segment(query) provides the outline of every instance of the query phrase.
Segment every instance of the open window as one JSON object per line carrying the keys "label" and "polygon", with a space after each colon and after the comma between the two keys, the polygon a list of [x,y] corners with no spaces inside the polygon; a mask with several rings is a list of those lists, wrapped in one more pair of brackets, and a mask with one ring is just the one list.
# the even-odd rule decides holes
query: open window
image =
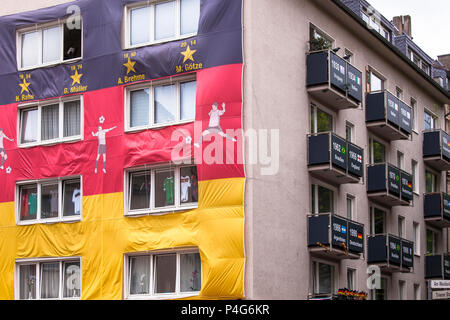
{"label": "open window", "polygon": [[82,57],[82,32],[81,23],[76,25],[69,24],[64,21],[53,22],[29,27],[17,31],[17,57],[19,70],[23,70],[46,66],[79,59]]}

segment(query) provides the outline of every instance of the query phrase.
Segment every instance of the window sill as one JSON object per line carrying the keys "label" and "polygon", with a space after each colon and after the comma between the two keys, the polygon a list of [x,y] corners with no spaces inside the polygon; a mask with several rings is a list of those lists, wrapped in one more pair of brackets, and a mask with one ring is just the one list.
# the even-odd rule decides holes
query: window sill
{"label": "window sill", "polygon": [[125,46],[124,50],[130,50],[137,49],[143,47],[161,44],[167,43],[175,41],[184,40],[192,37],[197,36],[198,33],[190,33],[192,34],[181,35],[183,36],[169,38],[155,41],[151,42],[147,42],[134,45],[129,45]]}
{"label": "window sill", "polygon": [[60,139],[54,139],[43,142],[38,142],[22,143],[18,144],[19,149],[20,148],[29,148],[39,146],[50,146],[59,144],[64,143],[71,143],[80,141],[84,140],[82,136],[76,136],[72,137],[68,137]]}
{"label": "window sill", "polygon": [[47,224],[66,223],[70,223],[83,221],[81,215],[77,216],[72,217],[60,218],[54,218],[35,220],[30,220],[18,221],[16,224],[19,226],[25,226],[39,224]]}
{"label": "window sill", "polygon": [[30,71],[35,69],[52,67],[63,64],[69,64],[77,62],[82,60],[84,58],[82,57],[78,57],[80,58],[75,58],[67,60],[60,61],[43,64],[28,67],[20,68],[22,67],[18,67],[18,72],[25,72]]}
{"label": "window sill", "polygon": [[165,300],[180,299],[192,297],[197,296],[201,293],[199,292],[191,292],[187,293],[171,294],[149,295],[128,295],[125,300]]}
{"label": "window sill", "polygon": [[181,125],[185,124],[192,123],[196,120],[192,119],[188,119],[190,120],[184,120],[173,122],[168,122],[159,124],[143,126],[127,128],[125,128],[125,133],[132,133],[147,130],[157,129],[161,129],[167,127]]}
{"label": "window sill", "polygon": [[161,209],[157,209],[149,211],[150,210],[143,210],[129,211],[124,215],[127,217],[150,215],[163,215],[173,213],[177,213],[185,211],[193,210],[198,208],[198,203],[195,203],[197,204],[177,207],[169,207]]}

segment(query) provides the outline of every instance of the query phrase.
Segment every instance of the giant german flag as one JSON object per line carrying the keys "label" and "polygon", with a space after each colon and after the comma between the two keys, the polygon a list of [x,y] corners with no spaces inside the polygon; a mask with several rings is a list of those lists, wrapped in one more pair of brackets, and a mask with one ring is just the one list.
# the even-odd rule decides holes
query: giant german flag
{"label": "giant german flag", "polygon": [[[202,266],[202,283],[199,299],[244,298],[243,196],[245,179],[242,161],[242,136],[240,131],[242,124],[242,51],[241,0],[201,0],[198,34],[190,38],[128,50],[123,50],[122,33],[124,6],[137,1],[123,0],[82,0],[72,3],[0,18],[0,54],[1,110],[0,125],[5,135],[15,141],[4,140],[4,152],[8,155],[0,172],[0,299],[14,299],[16,259],[56,257],[82,257],[82,299],[122,299],[124,290],[124,256],[128,253],[194,247],[199,249]],[[173,162],[175,154],[196,159],[199,181],[198,209],[137,217],[124,216],[124,173],[127,168]],[[164,79],[174,80],[182,74],[196,74],[196,121],[179,125],[125,132],[125,96],[128,85]],[[70,64],[61,64],[19,72],[17,67],[16,32],[20,28],[68,18],[67,8],[74,3],[80,8],[83,30],[83,58]],[[16,185],[22,181],[67,177],[82,176],[82,219],[74,223],[63,223],[18,225]],[[83,102],[83,139],[74,142],[24,148],[18,145],[19,135],[18,110],[23,104],[80,94]],[[191,143],[186,154],[174,152],[184,141],[183,136],[173,140],[176,132],[182,132],[197,142],[203,131],[208,128],[212,105],[226,103],[226,111],[220,118],[220,126],[223,131],[234,129],[236,141],[232,142],[213,132],[203,140],[202,148],[195,148]],[[117,127],[106,135],[107,155],[106,174],[94,172],[99,138],[92,135],[100,124],[105,128]]]}

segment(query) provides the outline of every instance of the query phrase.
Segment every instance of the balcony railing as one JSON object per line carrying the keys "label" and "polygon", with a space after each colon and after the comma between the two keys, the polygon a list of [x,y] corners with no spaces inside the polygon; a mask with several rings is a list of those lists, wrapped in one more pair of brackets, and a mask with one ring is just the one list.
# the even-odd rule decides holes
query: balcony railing
{"label": "balcony railing", "polygon": [[428,223],[436,227],[441,228],[450,228],[450,195],[443,193],[429,193],[424,195],[424,220]]}
{"label": "balcony railing", "polygon": [[311,174],[316,177],[332,184],[337,185],[351,183],[358,183],[364,174],[363,166],[364,162],[364,154],[363,149],[331,132],[315,134],[308,136],[308,168]]}
{"label": "balcony railing", "polygon": [[424,162],[431,167],[439,171],[446,171],[450,170],[450,136],[445,131],[439,130],[434,130],[430,131],[424,131],[423,150],[423,154]]}
{"label": "balcony railing", "polygon": [[425,258],[425,279],[439,279],[450,280],[450,256],[447,252],[447,254],[443,254],[427,256]]}
{"label": "balcony railing", "polygon": [[338,260],[345,259],[359,259],[364,250],[364,225],[354,221],[329,213],[313,215],[308,216],[308,245],[310,253],[317,256]]}
{"label": "balcony railing", "polygon": [[353,108],[358,108],[362,100],[362,73],[360,71],[345,60],[336,55],[333,51],[328,50],[326,51],[312,52],[307,55],[307,89],[310,94],[318,100],[331,108],[338,110]]}
{"label": "balcony railing", "polygon": [[384,90],[366,94],[366,124],[369,130],[388,141],[409,139],[412,132],[412,108],[388,91]]}
{"label": "balcony railing", "polygon": [[369,236],[367,241],[368,247],[368,263],[377,265],[385,272],[411,272],[414,266],[414,247],[413,242],[388,234],[382,234]]}
{"label": "balcony railing", "polygon": [[390,164],[383,163],[381,164],[375,164],[367,166],[367,192],[370,199],[383,205],[388,207],[399,206],[406,206],[410,205],[413,199],[412,176],[406,172]]}

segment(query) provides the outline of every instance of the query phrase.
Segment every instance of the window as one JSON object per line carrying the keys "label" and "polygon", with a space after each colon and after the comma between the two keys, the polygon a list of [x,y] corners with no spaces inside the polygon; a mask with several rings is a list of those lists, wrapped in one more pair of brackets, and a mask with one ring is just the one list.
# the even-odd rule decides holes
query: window
{"label": "window", "polygon": [[343,58],[347,60],[349,63],[353,64],[354,62],[354,56],[353,52],[346,48],[345,48],[344,52],[344,56]]}
{"label": "window", "polygon": [[403,170],[404,170],[404,154],[402,152],[398,151],[397,152],[397,167]]}
{"label": "window", "polygon": [[35,299],[81,299],[81,262],[80,258],[67,258],[61,259],[49,258],[41,260],[32,259],[16,261],[16,299],[24,300]]}
{"label": "window", "polygon": [[401,216],[398,216],[398,235],[400,238],[404,238],[405,222],[405,218]]}
{"label": "window", "polygon": [[148,128],[175,124],[193,121],[195,120],[196,96],[196,81],[191,78],[182,78],[185,80],[167,83],[162,83],[151,86],[144,86],[132,87],[127,89],[127,113],[126,130],[136,130]]}
{"label": "window", "polygon": [[371,138],[369,142],[370,144],[370,151],[369,149],[370,154],[370,158],[371,164],[384,163],[386,162],[385,146],[383,144],[372,138]]}
{"label": "window", "polygon": [[331,295],[334,291],[334,266],[329,264],[313,261],[312,271],[313,282],[312,280],[313,286],[313,293],[316,295]]}
{"label": "window", "polygon": [[354,220],[355,198],[354,196],[347,194],[346,200],[347,214],[347,219],[352,220]]}
{"label": "window", "polygon": [[396,87],[396,97],[401,100],[403,100],[403,90],[398,87]]}
{"label": "window", "polygon": [[413,230],[414,248],[414,254],[416,255],[420,255],[420,224],[416,222],[414,222],[413,225]]}
{"label": "window", "polygon": [[413,191],[414,193],[419,194],[419,187],[418,162],[417,162],[414,160],[413,159],[411,163],[412,173],[412,177]]}
{"label": "window", "polygon": [[75,24],[73,25],[64,21],[62,22],[55,22],[39,26],[35,26],[18,31],[17,37],[18,59],[19,68],[20,70],[55,64],[74,60],[82,57],[82,30]]}
{"label": "window", "polygon": [[356,270],[351,268],[348,268],[347,271],[347,289],[352,290],[356,290]]}
{"label": "window", "polygon": [[426,188],[425,192],[428,193],[437,192],[438,188],[437,187],[437,176],[433,173],[429,171],[425,171],[426,184],[425,188]]}
{"label": "window", "polygon": [[328,35],[324,32],[315,26],[311,24],[310,25],[310,42],[309,40],[310,47],[310,51],[318,51],[332,48],[334,40]]}
{"label": "window", "polygon": [[387,291],[387,280],[385,277],[381,277],[380,282],[381,285],[380,288],[372,290],[371,291],[372,300],[388,300]]}
{"label": "window", "polygon": [[424,130],[432,130],[437,128],[437,118],[432,114],[426,111],[424,113]]}
{"label": "window", "polygon": [[370,70],[370,71],[367,72],[367,83],[368,87],[367,91],[372,92],[380,91],[384,90],[384,81],[381,77]]}
{"label": "window", "polygon": [[433,255],[437,253],[438,235],[438,233],[433,230],[429,229],[427,229],[426,232],[426,254],[429,255]]}
{"label": "window", "polygon": [[311,132],[312,134],[317,133],[328,132],[333,130],[333,116],[328,113],[313,105],[311,105]]}
{"label": "window", "polygon": [[350,142],[354,143],[354,129],[355,129],[354,125],[348,122],[346,122],[346,140]]}
{"label": "window", "polygon": [[125,274],[126,278],[127,298],[150,297],[157,297],[190,296],[198,294],[201,290],[202,276],[201,259],[198,250],[185,250],[161,252],[149,254],[127,255],[127,268]]}
{"label": "window", "polygon": [[189,37],[197,34],[200,14],[200,0],[174,0],[170,1],[161,1],[148,5],[148,3],[129,6],[126,10],[127,27],[126,38],[126,47],[132,47],[146,45],[179,39]]}
{"label": "window", "polygon": [[311,187],[311,194],[312,212],[313,214],[328,213],[334,213],[334,192],[331,190],[322,186],[313,184]]}
{"label": "window", "polygon": [[17,205],[18,221],[20,224],[27,223],[52,222],[71,220],[79,220],[81,216],[82,204],[81,177],[75,177],[69,178],[50,180],[44,180],[37,182],[22,182],[18,183],[16,193],[18,201],[16,201]]}
{"label": "window", "polygon": [[196,208],[198,204],[198,186],[197,167],[192,166],[170,167],[157,167],[149,169],[134,169],[130,170],[126,173],[128,189],[126,201],[127,206],[126,210],[127,214],[144,214],[167,211],[180,210]]}
{"label": "window", "polygon": [[421,300],[420,285],[421,284],[414,284],[414,299],[417,300]]}
{"label": "window", "polygon": [[412,111],[412,119],[413,117],[411,124],[412,122],[412,129],[416,131],[417,131],[418,127],[417,120],[417,101],[413,98],[411,98],[410,103],[410,104]]}
{"label": "window", "polygon": [[386,233],[386,212],[376,207],[370,207],[370,230],[372,235],[382,234]]}
{"label": "window", "polygon": [[19,124],[20,146],[32,146],[42,144],[48,144],[74,140],[82,138],[82,124],[83,114],[82,101],[81,97],[72,97],[53,101],[43,101],[37,104],[23,106],[19,106],[18,115],[19,113]]}
{"label": "window", "polygon": [[406,282],[403,280],[399,280],[399,300],[406,300]]}

